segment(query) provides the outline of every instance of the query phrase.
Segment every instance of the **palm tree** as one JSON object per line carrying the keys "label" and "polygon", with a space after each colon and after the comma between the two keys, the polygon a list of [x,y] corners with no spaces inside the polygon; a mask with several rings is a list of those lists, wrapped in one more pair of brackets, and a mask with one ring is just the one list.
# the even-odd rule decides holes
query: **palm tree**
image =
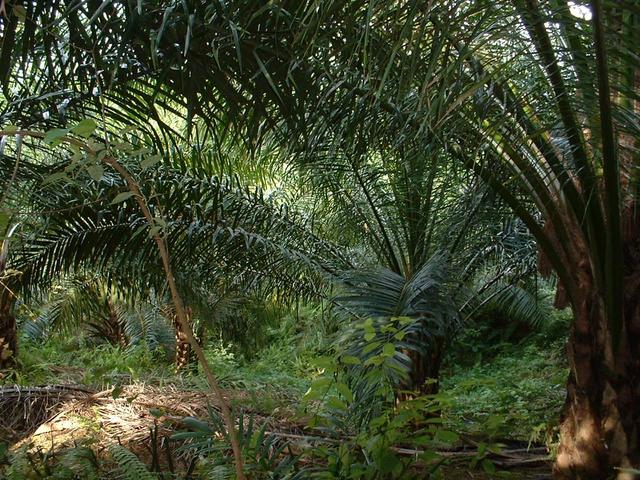
{"label": "palm tree", "polygon": [[[248,292],[261,290],[275,292],[284,297],[317,296],[324,287],[323,273],[345,264],[346,260],[335,246],[316,237],[295,212],[264,196],[260,189],[243,186],[237,178],[220,179],[169,168],[155,168],[152,179],[144,182],[144,194],[155,197],[153,209],[162,215],[165,232],[172,248],[172,261],[180,268],[177,282],[186,299],[220,289],[220,279],[233,277],[236,288]],[[24,201],[31,206],[9,264],[20,275],[7,291],[13,305],[15,290],[33,299],[64,274],[100,273],[106,282],[103,288],[142,298],[148,290],[163,291],[164,278],[152,245],[140,228],[142,221],[136,208],[127,201],[115,204],[110,201],[122,188],[121,181],[107,174],[98,182],[84,172],[71,182],[45,182],[50,178],[59,178],[50,171],[64,168],[65,160],[48,168],[25,149],[17,179]],[[95,294],[91,297],[105,304],[104,314],[121,334],[125,332],[109,296]],[[12,157],[6,155],[0,163],[7,169],[13,168]],[[8,327],[6,338],[15,338],[15,321]],[[186,345],[178,329],[179,350]],[[217,309],[204,307],[200,313],[210,314]],[[204,163],[192,160],[201,169]]]}
{"label": "palm tree", "polygon": [[[542,322],[543,314],[533,287],[524,281],[535,276],[535,253],[529,236],[521,238],[508,231],[497,235],[485,224],[484,238],[475,238],[462,244],[466,249],[459,251],[436,250],[423,264],[421,269],[408,278],[385,267],[363,268],[346,271],[340,277],[342,287],[335,301],[339,310],[349,319],[358,319],[342,336],[346,353],[366,361],[379,353],[386,342],[395,343],[397,348],[384,380],[396,385],[402,398],[408,391],[431,395],[438,392],[440,369],[448,348],[458,332],[481,315],[488,308],[505,313],[513,324],[522,323],[536,324]],[[371,339],[363,338],[361,327],[371,320],[375,335]],[[397,323],[398,318],[406,319],[397,328],[402,332],[400,337],[395,337],[385,325]],[[438,244],[445,248],[448,244],[441,238]],[[358,374],[354,377],[360,378],[363,368],[357,367]],[[495,214],[489,217],[494,223],[497,219]]]}
{"label": "palm tree", "polygon": [[[6,95],[2,118],[26,125],[39,121],[64,122],[64,115],[102,115],[101,105],[114,125],[135,118],[155,118],[157,126],[144,127],[161,144],[163,135],[183,134],[167,127],[155,104],[189,120],[214,117],[249,138],[249,147],[259,145],[269,127],[301,131],[306,143],[326,136],[328,112],[338,112],[340,144],[368,142],[357,125],[362,120],[386,130],[401,144],[415,143],[425,151],[436,145],[490,185],[525,223],[539,243],[542,274],[555,272],[559,279],[556,305],[570,305],[575,315],[568,350],[571,369],[556,472],[558,478],[604,478],[615,473],[614,467],[638,466],[639,403],[637,286],[636,141],[638,134],[638,12],[634,1],[593,1],[573,15],[571,2],[527,0],[492,2],[419,2],[414,0],[378,2],[326,0],[322,2],[192,2],[155,4],[143,16],[131,2],[112,2],[92,11],[89,4],[63,10],[57,2],[30,2],[22,9],[12,1],[3,2],[9,19],[2,19],[3,39],[0,76]],[[55,101],[67,93],[74,93],[68,105]],[[204,120],[203,130],[213,136],[217,130]],[[93,92],[109,102],[96,102]]]}
{"label": "palm tree", "polygon": [[[417,338],[408,341],[404,358],[398,358],[411,372],[400,388],[431,393],[435,392],[445,348],[457,326],[455,314],[442,315],[441,311],[415,310],[416,305],[405,305],[401,292],[410,287],[419,293],[421,309],[436,305],[438,301],[424,302],[424,296],[433,295],[432,276],[419,274],[434,258],[445,252],[448,275],[437,274],[442,280],[439,290],[460,293],[465,281],[455,282],[452,277],[458,275],[469,279],[475,270],[462,271],[478,249],[488,251],[488,244],[497,243],[496,225],[501,221],[498,202],[493,202],[478,176],[461,165],[451,150],[450,140],[463,134],[466,127],[456,116],[448,97],[469,96],[463,82],[446,83],[460,67],[460,62],[429,58],[434,50],[445,48],[445,40],[417,36],[413,28],[426,29],[438,13],[422,11],[417,2],[402,2],[386,5],[374,13],[362,2],[350,2],[348,7],[356,17],[344,18],[344,11],[331,9],[332,2],[326,2],[326,9],[320,9],[315,25],[319,25],[318,44],[311,42],[309,68],[323,71],[325,77],[316,87],[316,95],[321,99],[300,125],[282,128],[290,148],[290,161],[300,177],[303,193],[311,193],[310,207],[324,235],[337,235],[360,252],[355,264],[361,272],[349,272],[339,278],[350,293],[338,302],[352,298],[357,301],[348,309],[361,316],[373,316],[381,320],[409,310],[415,318],[438,317],[440,325],[424,321],[412,326]],[[448,295],[450,305],[468,306],[474,301]],[[344,43],[321,43],[325,37],[346,39]],[[400,45],[403,41],[411,45],[411,56]],[[387,18],[398,19],[390,26],[385,24]],[[368,36],[368,44],[356,40]],[[396,292],[396,296],[384,293],[386,289]],[[457,284],[459,288],[448,288],[447,284]],[[478,293],[488,287],[479,284]],[[458,11],[458,22],[464,15]]]}
{"label": "palm tree", "polygon": [[[327,124],[322,111],[338,112],[346,126],[366,121],[380,125],[393,125],[393,138],[418,142],[426,152],[436,139],[450,154],[494,189],[530,229],[539,245],[541,273],[555,272],[559,279],[555,305],[571,307],[575,316],[567,351],[571,368],[561,426],[561,442],[555,470],[558,478],[604,478],[615,473],[622,478],[629,474],[613,470],[639,465],[638,371],[634,363],[638,356],[637,263],[636,140],[638,133],[638,57],[634,54],[640,31],[635,2],[594,2],[577,8],[564,1],[515,0],[511,2],[445,2],[425,5],[418,2],[389,2],[368,10],[364,3],[353,2],[348,20],[327,7],[314,27],[320,32],[315,43],[306,37],[318,69],[325,72],[321,109],[300,127],[311,137],[321,137]],[[356,144],[369,140],[356,128],[342,128],[341,141]],[[337,47],[333,46],[326,38],[336,39]]]}
{"label": "palm tree", "polygon": [[[470,166],[495,187],[527,224],[541,247],[541,272],[548,275],[553,269],[559,276],[556,306],[571,306],[575,316],[567,352],[571,369],[567,389],[567,399],[561,420],[561,441],[556,464],[557,478],[601,478],[611,475],[614,467],[627,468],[638,465],[637,371],[632,365],[638,354],[635,279],[638,271],[635,250],[638,234],[635,210],[637,193],[631,172],[638,166],[632,140],[637,131],[637,60],[630,55],[638,35],[637,16],[625,2],[605,6],[596,1],[585,11],[592,16],[591,21],[573,16],[568,5],[559,2],[541,6],[534,2],[515,2],[516,12],[526,31],[523,41],[529,45],[537,92],[547,92],[548,101],[538,98],[527,100],[527,85],[509,87],[499,67],[476,64],[476,74],[482,74],[478,69],[495,69],[495,81],[489,83],[493,93],[480,103],[486,123],[480,133],[491,154],[477,156]],[[543,216],[537,219],[520,199],[532,199]],[[504,170],[486,169],[486,162],[496,162]],[[511,191],[504,188],[504,175],[511,180]]]}
{"label": "palm tree", "polygon": [[38,303],[39,314],[34,318],[22,321],[20,327],[25,336],[32,341],[44,341],[54,334],[76,335],[80,332],[87,335],[92,341],[106,342],[123,348],[143,343],[152,351],[172,349],[173,332],[170,324],[163,315],[166,299],[152,291],[144,296],[132,288],[120,292],[98,275],[76,275],[63,277],[61,281],[46,289],[44,296]]}
{"label": "palm tree", "polygon": [[[634,147],[639,115],[637,85],[638,60],[630,55],[638,35],[638,15],[627,2],[603,5],[599,0],[581,10],[593,19],[573,17],[569,5],[561,1],[539,5],[537,1],[513,2],[523,28],[521,42],[527,50],[523,61],[534,73],[536,98],[528,99],[530,85],[507,82],[501,67],[477,61],[474,69],[478,77],[489,70],[495,77],[486,86],[494,91],[478,102],[483,126],[479,133],[488,149],[468,163],[496,189],[525,222],[535,236],[541,249],[540,270],[545,276],[555,271],[560,279],[556,297],[556,307],[571,306],[575,317],[567,350],[570,367],[566,401],[561,420],[561,441],[555,469],[557,478],[604,478],[614,473],[613,467],[627,468],[638,465],[638,378],[633,359],[638,357],[636,296],[638,268],[635,250],[638,237],[636,210],[637,193],[631,172],[638,166]],[[537,218],[521,199],[532,199],[543,216]],[[504,178],[510,178],[510,189],[504,188]],[[488,170],[488,163],[500,166]]]}
{"label": "palm tree", "polygon": [[[298,9],[297,1],[275,5],[268,2],[210,2],[202,0],[178,4],[170,0],[157,2],[119,0],[99,5],[71,0],[42,0],[23,4],[21,0],[3,0],[0,21],[2,40],[0,78],[4,100],[0,105],[0,120],[25,127],[38,125],[43,129],[63,125],[70,120],[91,117],[104,119],[115,132],[125,124],[135,124],[153,138],[157,148],[166,148],[194,133],[219,140],[223,123],[223,133],[245,140],[249,148],[258,146],[262,130],[280,120],[271,114],[274,109],[286,112],[287,119],[302,118],[304,113],[294,100],[304,89],[309,78],[290,59],[290,43],[295,40],[295,24],[302,19],[287,13]],[[174,126],[166,115],[187,119],[187,129]]]}

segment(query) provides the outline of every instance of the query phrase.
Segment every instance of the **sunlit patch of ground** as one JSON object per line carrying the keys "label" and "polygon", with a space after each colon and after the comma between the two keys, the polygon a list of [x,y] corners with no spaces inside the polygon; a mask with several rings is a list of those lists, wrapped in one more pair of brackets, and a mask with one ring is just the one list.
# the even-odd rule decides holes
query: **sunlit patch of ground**
{"label": "sunlit patch of ground", "polygon": [[[14,444],[17,448],[27,442],[49,448],[62,445],[81,437],[95,437],[102,443],[119,443],[126,446],[148,442],[152,429],[158,437],[168,436],[179,427],[184,417],[208,418],[211,410],[216,411],[216,400],[211,393],[193,390],[180,390],[172,386],[157,387],[141,384],[135,384],[92,393],[85,389],[59,386],[14,388],[9,394],[0,392],[0,406],[7,413],[0,422],[6,430],[13,429],[13,437],[23,437]],[[282,418],[274,420],[273,414],[278,412],[248,412],[258,422],[264,422],[268,418],[296,429],[296,422]],[[236,404],[248,399],[242,392],[227,392],[226,401]],[[34,406],[39,406],[40,413],[34,413]],[[9,418],[22,417],[18,423]]]}

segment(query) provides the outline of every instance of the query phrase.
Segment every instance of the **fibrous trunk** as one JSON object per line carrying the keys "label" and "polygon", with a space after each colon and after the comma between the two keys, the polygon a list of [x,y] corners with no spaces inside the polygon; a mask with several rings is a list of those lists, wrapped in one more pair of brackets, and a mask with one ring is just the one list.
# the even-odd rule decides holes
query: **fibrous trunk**
{"label": "fibrous trunk", "polygon": [[601,300],[590,285],[583,285],[581,301],[573,307],[575,317],[568,347],[568,356],[570,367],[566,399],[562,414],[560,428],[560,441],[554,473],[555,478],[565,480],[571,479],[590,480],[614,478],[621,480],[640,478],[631,471],[640,467],[640,297],[638,290],[640,283],[630,275],[627,279],[625,301],[625,330],[620,344],[616,350],[612,349],[608,327]]}
{"label": "fibrous trunk", "polygon": [[[427,339],[423,339],[423,344],[430,347],[424,351],[413,350],[405,352],[411,360],[411,369],[407,381],[402,384],[400,388],[404,391],[409,391],[419,395],[429,395],[438,393],[439,389],[439,378],[442,361],[442,341],[431,342]],[[400,392],[398,396],[400,400],[408,398],[413,395]]]}
{"label": "fibrous trunk", "polygon": [[124,322],[118,314],[114,305],[111,300],[107,300],[107,308],[108,312],[104,321],[94,326],[94,328],[99,335],[104,338],[113,345],[119,346],[123,348],[127,346],[128,342],[127,335],[126,337]]}
{"label": "fibrous trunk", "polygon": [[[177,320],[176,316],[174,314],[173,321],[175,332],[176,345],[175,356],[175,364],[176,370],[181,370],[190,365],[195,365],[197,361],[195,354],[181,325]],[[188,320],[191,321],[191,309],[186,308],[186,312]]]}
{"label": "fibrous trunk", "polygon": [[16,320],[11,310],[10,305],[5,305],[0,299],[0,370],[11,368],[15,366],[17,347],[17,337]]}

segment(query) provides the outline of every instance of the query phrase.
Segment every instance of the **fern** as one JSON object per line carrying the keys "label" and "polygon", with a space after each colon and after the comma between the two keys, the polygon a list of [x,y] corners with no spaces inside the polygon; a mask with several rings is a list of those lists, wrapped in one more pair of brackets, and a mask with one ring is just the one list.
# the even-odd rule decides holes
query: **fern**
{"label": "fern", "polygon": [[208,477],[212,480],[229,480],[231,477],[231,472],[227,465],[215,465],[208,473]]}
{"label": "fern", "polygon": [[87,446],[80,445],[69,449],[64,452],[61,460],[61,464],[72,472],[75,478],[82,478],[88,480],[98,479],[98,461],[93,450]]}
{"label": "fern", "polygon": [[113,444],[109,446],[109,452],[116,463],[118,472],[121,478],[128,480],[157,480],[157,476],[148,470],[145,464],[133,453],[121,445]]}

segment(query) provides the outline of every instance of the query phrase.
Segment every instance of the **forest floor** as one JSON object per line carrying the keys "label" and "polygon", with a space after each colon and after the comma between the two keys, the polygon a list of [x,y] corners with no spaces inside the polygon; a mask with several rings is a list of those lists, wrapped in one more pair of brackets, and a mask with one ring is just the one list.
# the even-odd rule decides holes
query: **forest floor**
{"label": "forest floor", "polygon": [[[15,452],[21,448],[49,452],[70,444],[92,443],[105,444],[116,442],[127,447],[147,463],[153,451],[171,448],[162,440],[181,428],[185,417],[207,419],[209,408],[215,405],[201,376],[196,373],[176,375],[170,363],[160,362],[145,350],[132,348],[125,356],[121,349],[109,346],[79,347],[72,342],[55,341],[42,345],[25,345],[21,351],[22,367],[17,378],[4,380],[0,390],[0,436]],[[550,460],[556,440],[555,424],[563,401],[566,373],[559,344],[546,345],[538,339],[515,345],[505,344],[488,355],[483,351],[474,358],[454,359],[444,371],[442,393],[452,399],[442,413],[445,428],[460,433],[460,443],[440,453],[451,458],[444,470],[444,478],[484,479],[489,478],[549,478]],[[219,346],[207,349],[207,354],[231,402],[259,424],[297,446],[322,441],[322,435],[306,428],[306,413],[299,410],[300,400],[317,372],[313,365],[313,354],[275,345],[248,361]],[[500,446],[500,451],[489,456],[497,471],[487,473],[472,463],[479,444]]]}
{"label": "forest floor", "polygon": [[[173,459],[172,470],[185,471],[189,468],[189,457],[175,453],[176,447],[170,447],[166,439],[184,427],[184,417],[206,419],[215,404],[215,397],[199,390],[186,390],[167,385],[160,387],[137,383],[94,392],[85,386],[55,385],[39,387],[3,387],[0,391],[0,408],[2,412],[0,431],[11,441],[13,451],[41,452],[45,455],[53,455],[72,445],[89,445],[97,451],[106,451],[110,444],[118,443],[134,453],[146,464],[153,464],[153,450],[160,451],[164,449]],[[469,461],[478,454],[471,435],[458,447],[440,451],[439,454],[450,459],[444,470],[444,478],[465,478],[474,479],[497,478],[548,478],[550,470],[547,447],[512,439],[499,439],[502,449],[489,457],[497,471],[490,474],[476,468],[470,468]],[[274,411],[255,411],[242,406],[252,403],[245,391],[226,391],[228,401],[243,408],[246,415],[259,425],[266,424],[268,433],[288,441],[299,448],[315,444],[335,441],[317,432],[308,432],[304,419],[295,414],[295,405],[287,405],[287,398],[278,402],[281,408]],[[415,451],[398,449],[405,455],[412,455]],[[161,468],[167,470],[166,461],[161,460]],[[474,435],[478,441],[483,438],[477,431]]]}

